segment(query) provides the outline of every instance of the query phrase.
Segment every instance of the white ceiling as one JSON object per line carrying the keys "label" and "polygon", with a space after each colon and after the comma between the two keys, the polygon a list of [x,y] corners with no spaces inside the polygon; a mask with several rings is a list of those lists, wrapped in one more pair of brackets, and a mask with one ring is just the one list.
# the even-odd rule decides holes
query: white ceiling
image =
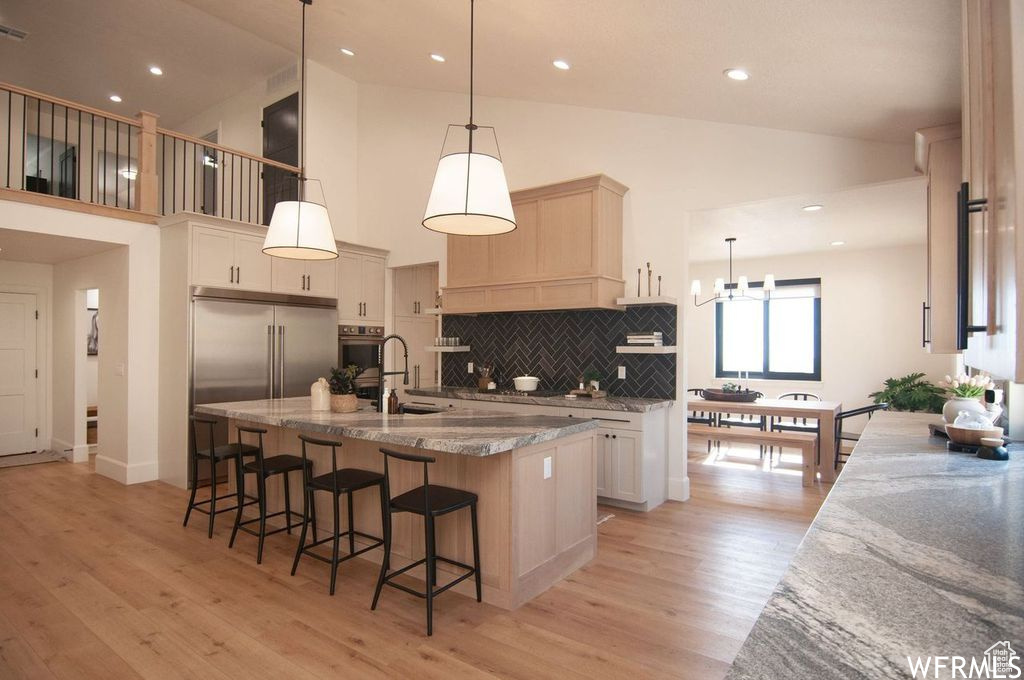
{"label": "white ceiling", "polygon": [[[728,248],[723,239],[732,236],[738,239],[734,245],[734,259],[740,259],[826,250],[881,248],[924,243],[926,239],[927,203],[927,183],[924,177],[857,187],[832,193],[799,195],[691,213],[689,240],[690,261],[718,261],[727,259]],[[815,212],[803,211],[803,205],[821,204],[824,208]],[[832,241],[844,241],[844,246],[831,246]]]}
{"label": "white ceiling", "polygon": [[[959,0],[775,0],[760,3],[748,0],[477,0],[477,90],[481,94],[677,116],[908,143],[915,128],[954,121],[959,117]],[[23,44],[0,41],[0,77],[104,107],[109,89],[121,89],[126,113],[144,107],[162,113],[167,120],[181,119],[189,108],[197,111],[286,65],[298,46],[299,0],[38,0],[5,4],[0,20],[32,33]],[[309,56],[358,81],[448,91],[465,91],[468,65],[468,3],[464,0],[317,0],[309,9]],[[723,69],[745,67],[753,76],[742,84],[722,77]],[[144,71],[150,62],[159,62],[168,74],[157,80]],[[571,71],[558,71],[550,65],[555,57],[571,62]],[[429,60],[431,51],[448,57],[443,65]],[[341,45],[357,51],[354,58],[339,54]]]}
{"label": "white ceiling", "polygon": [[42,264],[54,264],[91,255],[118,247],[118,244],[16,230],[0,229],[0,260],[37,263]]}

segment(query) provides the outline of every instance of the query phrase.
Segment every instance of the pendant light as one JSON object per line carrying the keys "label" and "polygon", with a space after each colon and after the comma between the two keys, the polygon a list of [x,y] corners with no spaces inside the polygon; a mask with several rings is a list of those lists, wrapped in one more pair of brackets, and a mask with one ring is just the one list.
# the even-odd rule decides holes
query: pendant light
{"label": "pendant light", "polygon": [[724,240],[728,244],[729,254],[729,276],[728,283],[722,278],[715,278],[712,297],[702,302],[697,301],[702,292],[701,281],[694,279],[691,284],[691,294],[694,299],[695,306],[702,306],[710,302],[738,300],[769,300],[776,286],[774,274],[766,274],[762,285],[763,295],[759,297],[749,294],[751,288],[747,276],[742,275],[738,277],[737,282],[733,284],[733,244],[737,239],[733,237],[729,237]]}
{"label": "pendant light", "polygon": [[[448,126],[422,225],[430,230],[453,235],[492,235],[510,232],[517,228],[496,137],[493,127],[477,126],[473,119],[474,73],[474,1],[470,0],[471,6],[469,108],[469,122],[464,125],[453,124]],[[460,128],[468,132],[467,150],[449,150],[447,146],[454,130],[458,136]],[[481,149],[481,142],[493,140],[493,148]],[[488,130],[490,139],[480,140],[480,130]]]}
{"label": "pendant light", "polygon": [[300,53],[300,70],[301,74],[300,89],[300,173],[298,177],[298,201],[281,201],[275,204],[262,251],[271,256],[289,259],[310,260],[324,260],[338,258],[338,253],[335,238],[326,205],[305,200],[307,178],[305,174],[306,93],[305,52],[305,20],[306,6],[312,4],[312,0],[299,0],[302,6],[302,33]]}

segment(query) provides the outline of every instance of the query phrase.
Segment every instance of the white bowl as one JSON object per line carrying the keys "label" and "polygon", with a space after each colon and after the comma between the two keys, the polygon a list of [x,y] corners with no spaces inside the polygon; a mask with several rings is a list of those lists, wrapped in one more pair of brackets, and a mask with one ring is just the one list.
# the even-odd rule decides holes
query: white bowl
{"label": "white bowl", "polygon": [[539,378],[530,376],[521,376],[513,379],[514,385],[516,390],[526,392],[535,391],[539,385]]}

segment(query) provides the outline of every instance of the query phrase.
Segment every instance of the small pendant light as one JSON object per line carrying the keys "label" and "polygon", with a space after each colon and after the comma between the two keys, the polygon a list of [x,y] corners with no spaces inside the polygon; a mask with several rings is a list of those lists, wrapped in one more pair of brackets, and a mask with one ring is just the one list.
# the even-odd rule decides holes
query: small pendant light
{"label": "small pendant light", "polygon": [[312,0],[300,0],[302,7],[302,34],[300,54],[300,99],[301,116],[300,125],[300,174],[298,178],[298,201],[281,201],[275,204],[262,251],[271,256],[290,259],[311,260],[336,259],[338,254],[334,235],[326,205],[305,200],[305,186],[308,179],[305,175],[306,89],[305,58],[305,14],[307,5],[312,4]]}
{"label": "small pendant light", "polygon": [[[510,232],[516,228],[515,220],[494,128],[477,126],[473,119],[474,37],[475,20],[473,0],[470,0],[471,8],[470,53],[470,96],[469,121],[466,125],[449,124],[422,224],[427,229],[453,235],[492,235]],[[467,150],[449,151],[446,147],[452,132],[461,128],[469,132]],[[478,130],[488,130],[493,141],[493,150],[481,151],[479,137],[473,139]]]}

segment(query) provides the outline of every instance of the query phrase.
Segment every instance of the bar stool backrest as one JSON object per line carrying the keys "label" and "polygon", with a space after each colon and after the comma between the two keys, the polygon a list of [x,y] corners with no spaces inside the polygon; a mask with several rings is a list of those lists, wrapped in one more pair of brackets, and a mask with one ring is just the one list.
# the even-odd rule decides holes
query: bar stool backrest
{"label": "bar stool backrest", "polygon": [[197,457],[199,449],[199,440],[197,424],[208,426],[209,443],[209,447],[208,451],[212,452],[215,447],[215,428],[218,423],[216,419],[211,418],[200,415],[191,415],[190,418],[192,430],[192,454]]}
{"label": "bar stool backrest", "polygon": [[385,494],[390,500],[389,459],[393,458],[404,461],[416,463],[422,463],[423,467],[424,511],[424,516],[428,516],[430,507],[429,498],[429,478],[428,465],[434,463],[436,459],[433,457],[400,452],[384,448],[380,448],[380,452],[384,455],[384,478]]}
{"label": "bar stool backrest", "polygon": [[[303,462],[303,469],[304,485],[308,485],[310,481],[310,477],[312,466],[308,458],[307,451],[307,444],[316,446],[331,447],[332,473],[336,473],[339,469],[337,463],[337,448],[342,446],[341,442],[311,437],[299,433],[299,438],[301,441],[301,455]],[[338,482],[337,474],[332,474],[333,491],[335,495],[339,495]]]}
{"label": "bar stool backrest", "polygon": [[259,474],[261,478],[265,476],[264,463],[264,448],[263,435],[267,433],[266,429],[244,426],[236,426],[240,453],[241,453],[242,433],[255,434],[259,440],[257,446],[258,450],[255,456]]}

